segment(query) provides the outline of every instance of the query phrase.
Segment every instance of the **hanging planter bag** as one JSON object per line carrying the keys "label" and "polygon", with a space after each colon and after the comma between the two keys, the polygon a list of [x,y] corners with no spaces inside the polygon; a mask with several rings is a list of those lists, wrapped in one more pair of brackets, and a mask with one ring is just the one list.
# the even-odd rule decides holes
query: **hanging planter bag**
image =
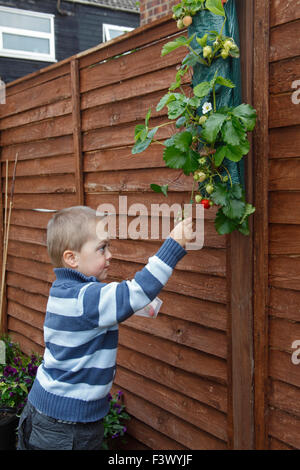
{"label": "hanging planter bag", "polygon": [[[221,57],[212,62],[210,67],[198,63],[193,68],[193,79],[192,83],[193,87],[204,81],[208,81],[212,80],[217,70],[219,74],[235,83],[235,88],[229,88],[218,85],[216,87],[216,100],[217,110],[225,106],[229,107],[238,106],[241,102],[241,82],[240,59],[229,57],[225,60]],[[222,28],[224,20],[224,16],[218,16],[207,10],[204,10],[197,13],[193,18],[193,23],[188,29],[188,34],[190,38],[194,33],[199,38],[212,31],[220,32]],[[240,47],[238,21],[235,3],[235,0],[229,0],[224,6],[227,19],[223,28],[223,34],[234,39],[235,43]],[[244,164],[243,160],[237,163],[230,161],[225,158],[224,163],[231,175],[232,182],[240,184],[244,187]],[[206,102],[213,102],[213,97],[212,92],[204,98],[199,109],[199,113],[201,114],[202,105]],[[195,37],[191,43],[192,48],[196,50],[199,46]],[[208,39],[207,45],[213,45]]]}

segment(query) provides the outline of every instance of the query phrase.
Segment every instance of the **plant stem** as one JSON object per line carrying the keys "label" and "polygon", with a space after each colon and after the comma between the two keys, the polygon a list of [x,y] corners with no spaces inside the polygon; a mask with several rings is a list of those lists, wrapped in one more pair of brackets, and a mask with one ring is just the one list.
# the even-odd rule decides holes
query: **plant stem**
{"label": "plant stem", "polygon": [[231,175],[230,174],[228,170],[224,165],[223,167],[226,171],[229,177],[230,181],[231,187],[233,186],[232,181]]}

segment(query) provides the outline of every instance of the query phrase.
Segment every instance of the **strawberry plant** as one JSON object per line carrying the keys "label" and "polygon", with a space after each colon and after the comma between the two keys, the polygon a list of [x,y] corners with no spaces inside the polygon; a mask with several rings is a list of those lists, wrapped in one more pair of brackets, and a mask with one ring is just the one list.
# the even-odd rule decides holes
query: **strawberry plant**
{"label": "strawberry plant", "polygon": [[[182,84],[183,77],[194,67],[199,64],[203,67],[210,67],[215,61],[232,60],[239,58],[239,48],[232,37],[226,37],[223,33],[226,17],[224,8],[225,0],[183,0],[173,7],[173,17],[177,22],[178,29],[182,27],[181,21],[188,26],[192,23],[194,15],[202,10],[209,10],[213,15],[225,16],[221,31],[210,31],[201,37],[195,33],[190,37],[180,36],[164,45],[162,49],[162,57],[181,47],[187,48],[187,53],[168,91],[160,100],[156,107],[157,112],[167,107],[168,121],[155,127],[150,127],[151,109],[147,113],[144,124],[137,125],[135,129],[135,143],[132,149],[133,155],[142,152],[152,144],[164,145],[163,158],[167,167],[182,170],[185,175],[193,175],[193,185],[191,191],[191,203],[202,204],[207,210],[214,205],[218,206],[215,222],[216,231],[221,235],[237,230],[245,235],[249,235],[248,218],[256,209],[245,200],[245,192],[241,184],[234,184],[229,170],[226,165],[226,161],[239,162],[249,152],[250,146],[247,133],[253,131],[256,123],[256,110],[248,104],[217,107],[216,88],[234,88],[235,84],[230,79],[223,76],[217,68],[211,80],[202,82],[193,87],[193,93],[186,94]],[[155,138],[160,127],[171,125],[177,130],[172,136],[163,142]],[[163,193],[167,197],[168,185],[150,184],[152,191]],[[205,101],[208,96],[212,97],[211,101]],[[192,43],[198,45],[192,47]]]}

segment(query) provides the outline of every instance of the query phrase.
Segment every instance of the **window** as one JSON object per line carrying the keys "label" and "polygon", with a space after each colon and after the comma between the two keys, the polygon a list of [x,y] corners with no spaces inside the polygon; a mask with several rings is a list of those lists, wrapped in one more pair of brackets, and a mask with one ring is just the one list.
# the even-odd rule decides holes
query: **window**
{"label": "window", "polygon": [[0,6],[0,56],[19,58],[51,62],[55,62],[54,15],[11,8],[4,7]]}
{"label": "window", "polygon": [[125,33],[133,30],[134,28],[129,27],[112,25],[108,24],[103,24],[103,42],[105,42],[115,38]]}

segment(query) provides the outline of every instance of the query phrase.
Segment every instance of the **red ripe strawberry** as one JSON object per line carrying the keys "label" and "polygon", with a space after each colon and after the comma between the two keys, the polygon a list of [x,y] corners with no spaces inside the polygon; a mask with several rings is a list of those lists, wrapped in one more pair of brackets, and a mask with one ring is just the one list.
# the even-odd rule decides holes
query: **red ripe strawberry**
{"label": "red ripe strawberry", "polygon": [[227,1],[227,0],[220,0],[222,1],[222,5],[223,5],[228,2]]}
{"label": "red ripe strawberry", "polygon": [[211,207],[210,205],[210,201],[207,199],[203,199],[202,198],[201,203],[204,207],[205,209],[209,209]]}

